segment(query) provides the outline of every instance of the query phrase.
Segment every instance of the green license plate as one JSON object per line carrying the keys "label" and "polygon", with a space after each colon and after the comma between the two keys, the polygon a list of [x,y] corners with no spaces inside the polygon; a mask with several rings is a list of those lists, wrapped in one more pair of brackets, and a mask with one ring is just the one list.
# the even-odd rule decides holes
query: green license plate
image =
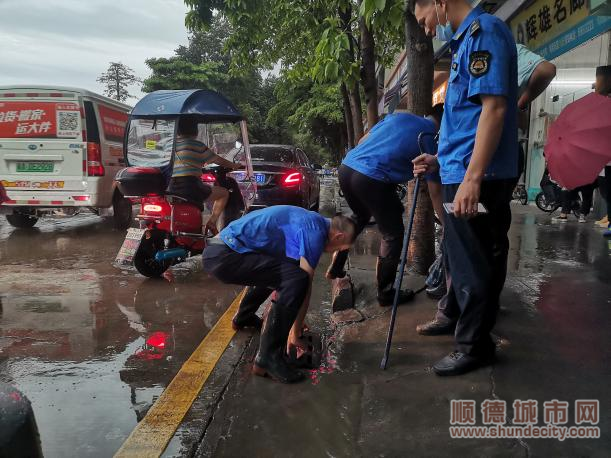
{"label": "green license plate", "polygon": [[18,162],[16,171],[19,172],[45,173],[54,172],[54,162]]}

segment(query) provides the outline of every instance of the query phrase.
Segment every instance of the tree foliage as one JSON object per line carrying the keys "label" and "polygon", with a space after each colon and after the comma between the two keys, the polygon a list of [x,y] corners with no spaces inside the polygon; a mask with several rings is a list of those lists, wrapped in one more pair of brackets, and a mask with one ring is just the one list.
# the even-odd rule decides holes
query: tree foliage
{"label": "tree foliage", "polygon": [[141,82],[141,79],[137,77],[131,68],[119,62],[111,62],[107,70],[97,78],[97,81],[105,85],[104,94],[109,97],[117,100],[121,102],[125,102],[130,98],[134,98],[136,97],[129,94],[128,87]]}

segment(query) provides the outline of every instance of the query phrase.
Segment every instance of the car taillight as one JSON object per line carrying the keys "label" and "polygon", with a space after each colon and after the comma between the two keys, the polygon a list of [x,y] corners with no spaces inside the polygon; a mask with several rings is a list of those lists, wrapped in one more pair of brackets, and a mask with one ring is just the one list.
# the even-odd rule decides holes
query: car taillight
{"label": "car taillight", "polygon": [[102,164],[101,149],[98,143],[87,142],[87,176],[105,176],[105,170]]}
{"label": "car taillight", "polygon": [[148,204],[143,206],[143,210],[146,212],[153,213],[158,213],[162,211],[162,207],[160,205]]}
{"label": "car taillight", "polygon": [[208,183],[214,183],[216,180],[215,176],[212,174],[208,173],[204,173],[201,177],[202,181]]}
{"label": "car taillight", "polygon": [[73,200],[76,201],[87,201],[91,198],[90,197],[89,195],[80,195],[76,196],[72,196]]}
{"label": "car taillight", "polygon": [[301,173],[299,172],[292,172],[287,175],[283,178],[282,184],[286,186],[292,186],[299,185],[302,181],[303,178]]}

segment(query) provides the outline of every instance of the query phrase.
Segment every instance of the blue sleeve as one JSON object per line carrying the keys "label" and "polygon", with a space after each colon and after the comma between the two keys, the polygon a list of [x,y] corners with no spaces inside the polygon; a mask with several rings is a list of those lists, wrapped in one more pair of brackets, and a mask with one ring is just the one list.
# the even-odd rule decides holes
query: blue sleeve
{"label": "blue sleeve", "polygon": [[516,52],[515,42],[510,42],[503,28],[507,26],[499,21],[482,23],[482,29],[469,37],[471,41],[468,49],[467,62],[468,66],[469,84],[468,99],[479,102],[479,95],[498,95],[509,97],[513,88],[510,87],[515,79],[510,73],[513,68],[511,64]]}
{"label": "blue sleeve", "polygon": [[305,258],[313,269],[316,268],[324,250],[326,239],[326,235],[324,235],[320,232],[310,228],[299,230],[297,237],[299,242],[299,256]]}

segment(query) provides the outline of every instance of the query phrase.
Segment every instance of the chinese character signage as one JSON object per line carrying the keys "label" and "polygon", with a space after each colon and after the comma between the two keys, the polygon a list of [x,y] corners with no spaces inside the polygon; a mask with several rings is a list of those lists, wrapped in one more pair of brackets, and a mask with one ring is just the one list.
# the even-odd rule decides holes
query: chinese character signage
{"label": "chinese character signage", "polygon": [[587,399],[576,400],[572,405],[568,402],[555,399],[543,402],[540,413],[538,400],[515,400],[508,408],[507,401],[496,399],[487,399],[482,402],[479,410],[475,400],[451,400],[450,423],[450,437],[455,438],[502,438],[511,439],[520,438],[524,439],[545,438],[563,441],[567,439],[600,438],[601,431],[598,425],[600,416],[599,400]]}
{"label": "chinese character signage", "polygon": [[516,42],[523,44],[532,50],[538,49],[559,35],[575,26],[588,17],[588,6],[586,0],[538,0],[509,22]]}
{"label": "chinese character signage", "polygon": [[78,104],[72,103],[39,102],[29,101],[23,102],[12,101],[8,102],[0,102],[0,138],[77,138],[82,132],[80,108]]}

